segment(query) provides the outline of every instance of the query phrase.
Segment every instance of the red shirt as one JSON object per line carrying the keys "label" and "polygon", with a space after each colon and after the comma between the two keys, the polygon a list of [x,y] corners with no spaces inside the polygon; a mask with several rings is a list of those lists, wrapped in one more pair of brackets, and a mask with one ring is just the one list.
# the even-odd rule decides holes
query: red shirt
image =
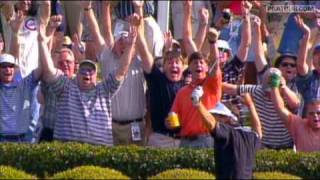
{"label": "red shirt", "polygon": [[[195,136],[203,134],[208,134],[209,130],[205,126],[202,121],[202,117],[200,113],[197,108],[193,106],[191,98],[192,93],[197,84],[190,84],[180,89],[177,94],[171,109],[171,112],[175,112],[178,115],[181,126],[180,135],[182,137]],[[203,86],[204,94],[201,100],[204,105],[208,110],[214,108],[221,98],[222,91],[221,87],[222,83],[222,75],[219,69],[215,76],[209,76],[207,80]]]}

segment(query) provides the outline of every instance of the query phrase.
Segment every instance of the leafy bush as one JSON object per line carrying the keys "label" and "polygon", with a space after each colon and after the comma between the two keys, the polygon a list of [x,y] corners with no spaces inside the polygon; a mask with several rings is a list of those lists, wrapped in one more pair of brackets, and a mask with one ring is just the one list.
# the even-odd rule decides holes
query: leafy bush
{"label": "leafy bush", "polygon": [[149,178],[150,179],[215,179],[215,176],[206,172],[192,169],[171,169],[173,170],[168,170],[160,173],[156,175]]}
{"label": "leafy bush", "polygon": [[[26,144],[0,144],[0,165],[6,165],[14,167],[18,169],[22,169],[28,173],[37,175],[39,178],[50,177],[54,174],[66,170],[85,165],[89,165],[112,168],[121,172],[134,179],[145,179],[168,169],[185,168],[197,169],[211,173],[215,173],[214,154],[212,149],[161,149],[145,148],[134,146],[109,147],[75,143],[63,143],[55,142],[53,143],[46,143],[34,145]],[[278,171],[299,176],[303,178],[320,178],[320,152],[316,153],[295,153],[289,150],[285,151],[263,150],[257,153],[256,165],[255,172]]]}
{"label": "leafy bush", "polygon": [[112,169],[107,168],[103,168],[94,166],[81,166],[73,169],[64,171],[56,174],[51,178],[54,179],[129,179],[128,177],[124,175],[120,172]]}
{"label": "leafy bush", "polygon": [[253,179],[303,179],[300,177],[289,174],[280,172],[255,172],[253,175]]}
{"label": "leafy bush", "polygon": [[37,179],[37,178],[24,172],[25,171],[18,170],[9,166],[0,166],[0,179]]}

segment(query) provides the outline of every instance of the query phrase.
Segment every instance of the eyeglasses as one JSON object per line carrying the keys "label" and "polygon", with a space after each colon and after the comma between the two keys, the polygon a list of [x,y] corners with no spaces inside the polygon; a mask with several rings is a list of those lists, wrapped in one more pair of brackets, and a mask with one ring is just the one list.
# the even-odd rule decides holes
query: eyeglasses
{"label": "eyeglasses", "polygon": [[80,74],[83,75],[90,75],[90,76],[94,74],[95,74],[95,69],[89,68],[80,68],[79,71]]}
{"label": "eyeglasses", "polygon": [[4,64],[0,64],[0,68],[13,68],[16,66],[13,64],[2,63]]}
{"label": "eyeglasses", "polygon": [[296,64],[292,63],[281,63],[280,65],[283,67],[289,67],[293,68],[296,67]]}
{"label": "eyeglasses", "polygon": [[228,49],[222,48],[218,48],[220,52],[228,52]]}
{"label": "eyeglasses", "polygon": [[320,116],[320,111],[316,111],[318,112],[308,112],[308,115],[312,116],[316,115]]}

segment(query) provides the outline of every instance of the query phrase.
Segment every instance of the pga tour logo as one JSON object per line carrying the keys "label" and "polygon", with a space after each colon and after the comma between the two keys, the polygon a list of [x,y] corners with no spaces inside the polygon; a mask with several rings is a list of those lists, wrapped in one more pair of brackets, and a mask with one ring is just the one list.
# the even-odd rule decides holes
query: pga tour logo
{"label": "pga tour logo", "polygon": [[316,10],[316,6],[312,5],[267,5],[266,7],[266,11],[269,13],[314,13]]}

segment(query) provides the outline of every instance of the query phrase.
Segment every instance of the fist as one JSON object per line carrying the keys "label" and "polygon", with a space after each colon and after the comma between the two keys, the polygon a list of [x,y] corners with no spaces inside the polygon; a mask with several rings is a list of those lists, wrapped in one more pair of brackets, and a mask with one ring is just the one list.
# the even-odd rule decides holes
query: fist
{"label": "fist", "polygon": [[200,100],[204,93],[202,86],[197,86],[193,91],[191,95],[192,102],[194,106],[198,106],[200,102]]}

